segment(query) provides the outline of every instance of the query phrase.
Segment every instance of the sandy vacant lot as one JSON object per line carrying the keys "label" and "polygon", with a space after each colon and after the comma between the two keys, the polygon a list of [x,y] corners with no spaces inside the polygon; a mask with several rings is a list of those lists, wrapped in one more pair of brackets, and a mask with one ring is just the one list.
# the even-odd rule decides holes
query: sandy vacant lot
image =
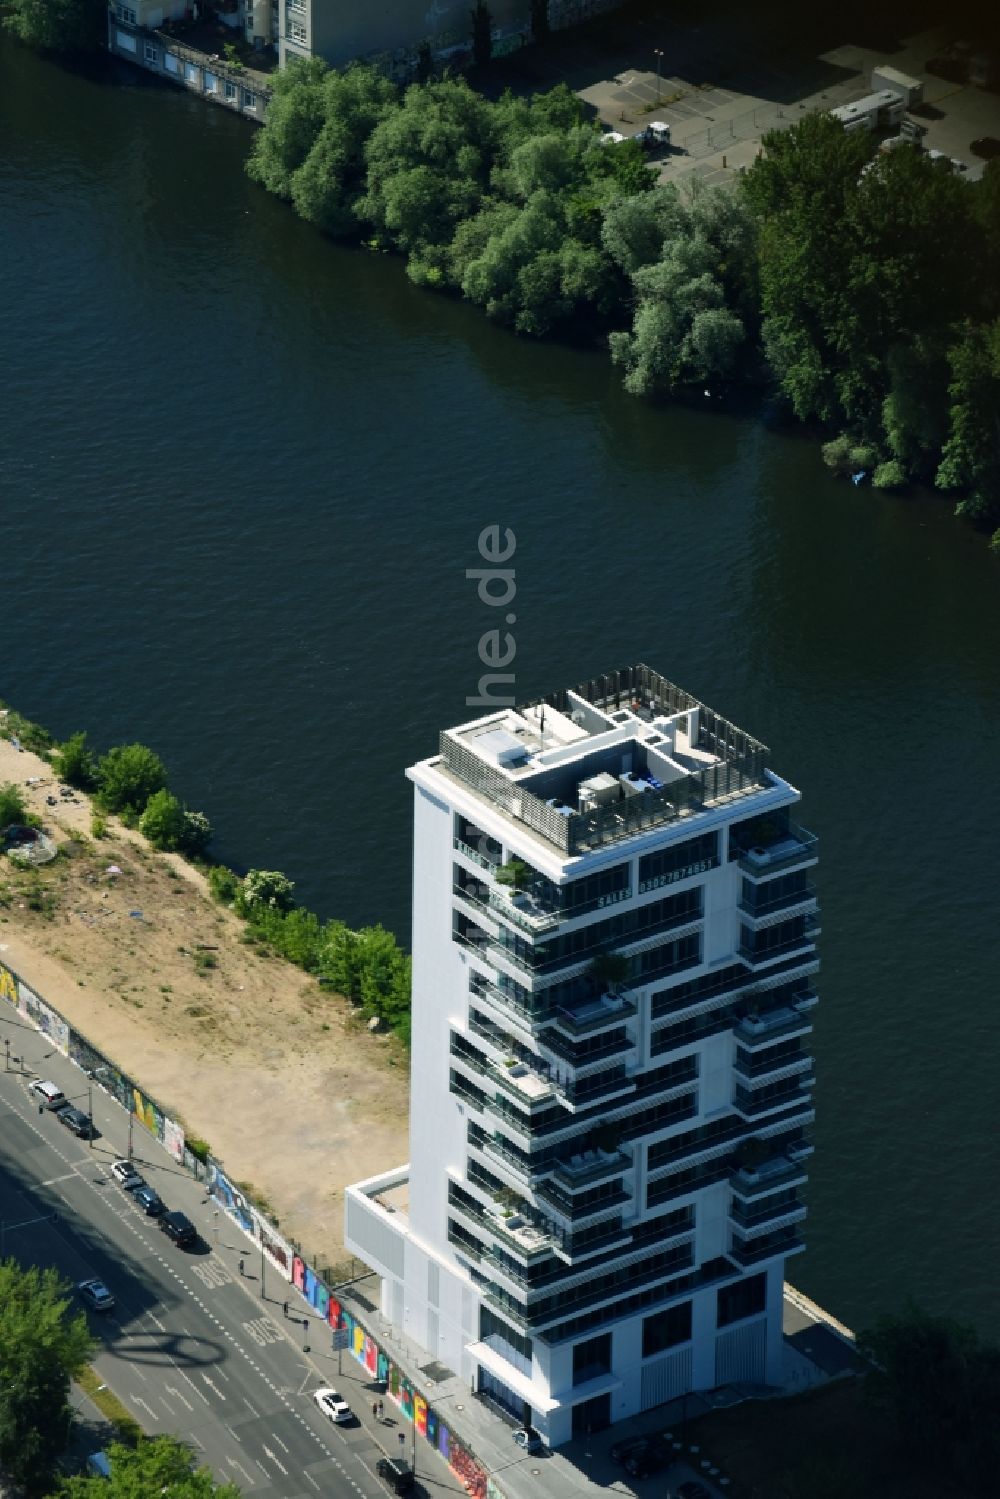
{"label": "sandy vacant lot", "polygon": [[[393,1037],[370,1037],[352,1016],[351,1007],[283,960],[264,955],[245,943],[243,922],[211,901],[203,877],[177,856],[154,853],[141,837],[108,818],[108,836],[98,841],[90,836],[91,810],[86,798],[49,807],[46,798],[60,791],[48,763],[0,738],[0,782],[17,784],[62,850],[60,858],[31,877],[0,858],[0,956],[196,1136],[205,1139],[235,1179],[253,1184],[272,1206],[284,1231],[302,1243],[313,1260],[333,1266],[343,1259],[343,1186],[407,1160],[408,1067],[405,1053]],[[46,910],[31,910],[26,897],[37,880]],[[209,952],[216,966],[199,970],[195,954]]]}

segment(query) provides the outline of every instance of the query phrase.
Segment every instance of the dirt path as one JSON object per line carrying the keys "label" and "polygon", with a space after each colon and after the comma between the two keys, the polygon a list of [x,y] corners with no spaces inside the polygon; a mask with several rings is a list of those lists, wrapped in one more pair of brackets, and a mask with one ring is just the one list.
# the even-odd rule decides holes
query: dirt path
{"label": "dirt path", "polygon": [[271,1204],[284,1232],[300,1241],[315,1260],[334,1266],[343,1256],[342,1188],[348,1183],[407,1160],[408,1069],[406,1056],[394,1038],[370,1036],[353,1020],[351,1007],[293,966],[247,945],[244,922],[211,901],[203,876],[177,856],[155,853],[140,836],[108,818],[108,837],[90,837],[91,809],[86,797],[65,801],[48,763],[0,738],[0,782],[17,784],[63,852],[55,862],[30,875],[0,858],[0,956],[123,1068],[193,1135],[207,1140],[234,1179],[251,1184]]}

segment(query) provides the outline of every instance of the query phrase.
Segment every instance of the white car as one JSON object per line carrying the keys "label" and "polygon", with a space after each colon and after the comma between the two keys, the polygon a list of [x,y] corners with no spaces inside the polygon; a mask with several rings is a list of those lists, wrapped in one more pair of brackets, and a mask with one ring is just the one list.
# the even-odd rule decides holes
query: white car
{"label": "white car", "polygon": [[93,1278],[77,1284],[77,1290],[82,1299],[94,1310],[100,1312],[110,1311],[115,1305],[115,1298],[101,1279]]}
{"label": "white car", "polygon": [[36,1078],[28,1086],[28,1094],[34,1098],[47,1109],[54,1110],[66,1102],[64,1093],[53,1082]]}
{"label": "white car", "polygon": [[324,1387],[316,1391],[313,1397],[320,1411],[335,1424],[346,1424],[353,1419],[350,1407],[338,1392],[331,1388]]}
{"label": "white car", "polygon": [[122,1159],[114,1162],[111,1168],[111,1175],[120,1186],[127,1187],[131,1185],[138,1186],[141,1180],[131,1161]]}

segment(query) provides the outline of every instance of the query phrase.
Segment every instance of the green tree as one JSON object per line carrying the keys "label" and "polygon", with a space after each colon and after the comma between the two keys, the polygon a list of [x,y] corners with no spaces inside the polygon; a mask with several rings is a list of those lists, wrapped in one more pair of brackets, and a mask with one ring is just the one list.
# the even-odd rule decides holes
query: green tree
{"label": "green tree", "polygon": [[93,51],[107,39],[107,8],[105,0],[7,0],[3,24],[21,41],[36,48],[58,52]]}
{"label": "green tree", "polygon": [[477,0],[470,13],[472,29],[471,36],[474,63],[478,67],[484,67],[490,62],[492,55],[492,16],[485,0]]}
{"label": "green tree", "polygon": [[867,1397],[893,1422],[902,1447],[930,1471],[949,1472],[962,1484],[964,1493],[994,1494],[997,1465],[1000,1460],[1000,1349],[981,1343],[973,1328],[928,1314],[911,1303],[902,1314],[884,1317],[859,1339],[859,1346],[874,1364],[865,1381]]}
{"label": "green tree", "polygon": [[84,791],[93,790],[97,783],[97,761],[87,742],[87,734],[82,731],[73,735],[66,741],[57,747],[53,755],[53,764],[57,775],[68,784]]}
{"label": "green tree", "polygon": [[238,913],[246,917],[253,918],[260,912],[267,910],[281,912],[290,911],[294,903],[293,895],[294,885],[282,872],[251,869],[245,876],[236,897],[235,906]]}
{"label": "green tree", "polygon": [[256,132],[246,166],[249,177],[285,200],[292,197],[292,176],[305,162],[322,128],[325,115],[325,86],[330,72],[322,59],[294,59],[273,77],[273,92],[264,126]]}
{"label": "green tree", "polygon": [[320,963],[321,971],[338,993],[355,1003],[359,1002],[361,997],[361,977],[358,936],[341,921],[331,921],[324,929]]}
{"label": "green tree", "polygon": [[11,783],[0,786],[0,831],[11,825],[20,825],[25,822],[27,815],[27,805],[23,794],[20,788]]}
{"label": "green tree", "polygon": [[136,743],[112,748],[99,760],[97,773],[99,798],[103,806],[113,812],[129,811],[136,815],[143,810],[151,797],[167,785],[167,770],[158,756],[148,747]]}
{"label": "green tree", "polygon": [[321,97],[323,122],[305,159],[290,177],[290,194],[297,212],[329,234],[338,237],[356,236],[362,228],[357,206],[365,188],[366,172],[365,148],[374,128],[398,106],[398,90],[381,74],[371,67],[356,65],[343,72],[331,72],[324,78]]}
{"label": "green tree", "polygon": [[427,281],[429,272],[445,273],[448,248],[458,225],[477,211],[487,191],[499,136],[493,107],[461,81],[448,79],[406,89],[401,107],[392,111],[375,128],[366,146],[367,172],[366,191],[357,209],[385,241],[407,254],[409,274],[417,281]]}
{"label": "green tree", "polygon": [[86,1363],[92,1344],[85,1316],[71,1308],[69,1288],[54,1269],[22,1268],[11,1259],[0,1263],[0,1472],[31,1494],[40,1493],[67,1439],[72,1417],[69,1399],[71,1377]]}
{"label": "green tree", "polygon": [[240,1489],[233,1484],[217,1484],[207,1466],[195,1469],[191,1453],[181,1442],[170,1436],[158,1436],[141,1440],[135,1449],[114,1443],[108,1450],[111,1469],[110,1480],[96,1477],[64,1479],[58,1491],[58,1499],[146,1499],[153,1494],[167,1499],[239,1499]]}
{"label": "green tree", "polygon": [[184,813],[182,836],[180,845],[181,851],[191,856],[201,856],[210,843],[212,836],[212,828],[206,813],[185,808]]}
{"label": "green tree", "polygon": [[987,325],[966,324],[950,354],[951,378],[949,386],[949,429],[935,483],[941,489],[963,489],[968,492],[956,510],[977,520],[996,522],[1000,517],[1000,318]]}
{"label": "green tree", "polygon": [[365,1011],[385,1022],[408,1043],[411,978],[411,960],[399,946],[395,936],[380,925],[364,928],[358,932],[358,961],[360,972],[360,998]]}
{"label": "green tree", "polygon": [[150,797],[139,820],[140,831],[155,848],[164,851],[178,851],[183,845],[185,826],[185,813],[181,802],[166,789],[161,789]]}
{"label": "green tree", "polygon": [[810,114],[786,132],[771,132],[763,138],[764,151],[742,180],[743,193],[760,224],[761,304],[765,353],[780,387],[798,418],[834,422],[842,414],[837,376],[850,364],[850,325],[847,289],[855,238],[846,214],[873,146],[866,132],[846,132],[832,116]]}

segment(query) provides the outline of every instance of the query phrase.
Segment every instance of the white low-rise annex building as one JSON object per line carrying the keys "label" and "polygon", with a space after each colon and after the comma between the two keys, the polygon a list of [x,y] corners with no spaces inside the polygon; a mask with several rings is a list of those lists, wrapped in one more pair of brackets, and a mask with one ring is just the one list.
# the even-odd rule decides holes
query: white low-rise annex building
{"label": "white low-rise annex building", "polygon": [[682,1394],[733,1382],[778,1383],[785,1260],[800,1249],[813,1072],[808,1050],[816,957],[815,839],[789,819],[800,793],[765,766],[764,746],[642,664],[518,708],[504,708],[441,734],[439,753],[407,771],[415,787],[410,1165],[347,1189],[346,1247],[381,1275],[381,1312],[423,1349],[554,1446]]}

